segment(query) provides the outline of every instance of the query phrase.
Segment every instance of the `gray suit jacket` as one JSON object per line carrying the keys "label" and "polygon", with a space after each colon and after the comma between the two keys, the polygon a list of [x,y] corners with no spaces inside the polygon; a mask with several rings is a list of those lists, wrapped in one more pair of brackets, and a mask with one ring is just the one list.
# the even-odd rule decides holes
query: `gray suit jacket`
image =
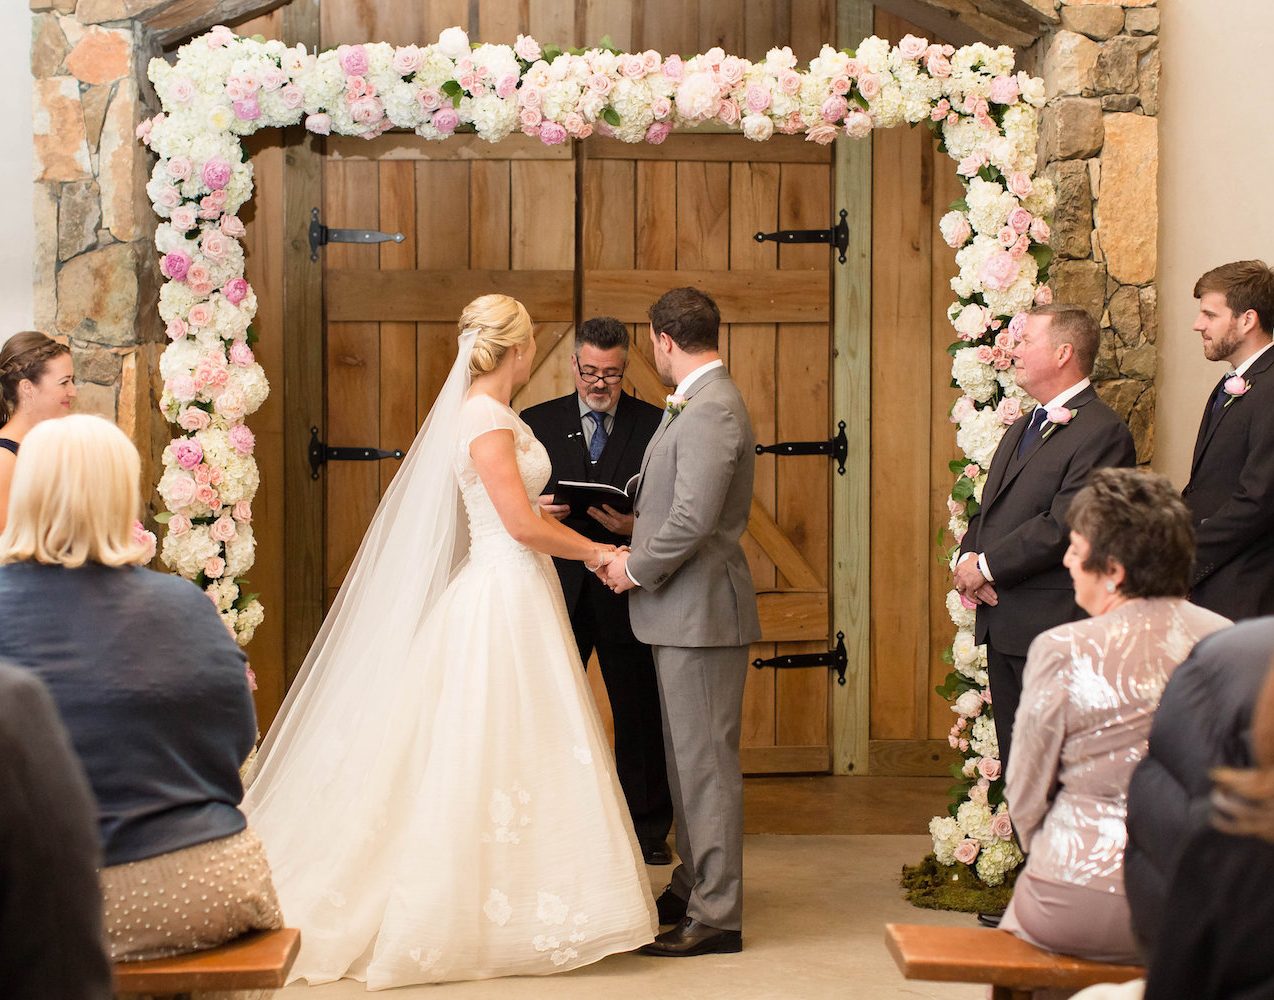
{"label": "gray suit jacket", "polygon": [[744,646],[761,638],[753,580],[740,541],[747,524],[752,498],[755,456],[754,436],[743,398],[723,367],[701,376],[686,393],[686,405],[679,414],[666,414],[646,451],[634,509],[636,516],[628,569],[641,586],[630,594],[630,616],[635,635],[650,645],[690,647]]}

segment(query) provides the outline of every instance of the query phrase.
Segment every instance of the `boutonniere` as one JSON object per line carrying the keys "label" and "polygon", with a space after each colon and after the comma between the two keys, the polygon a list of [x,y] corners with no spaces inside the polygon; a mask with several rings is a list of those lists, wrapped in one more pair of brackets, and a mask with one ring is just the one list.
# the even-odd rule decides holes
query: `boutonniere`
{"label": "boutonniere", "polygon": [[1046,421],[1041,434],[1041,441],[1045,440],[1059,427],[1064,426],[1070,422],[1078,411],[1059,406],[1049,409],[1046,414]]}
{"label": "boutonniere", "polygon": [[1221,409],[1226,408],[1239,398],[1246,394],[1252,387],[1251,382],[1236,374],[1226,380],[1223,385],[1223,391],[1228,397]]}
{"label": "boutonniere", "polygon": [[680,413],[685,408],[687,401],[683,395],[679,394],[671,394],[666,397],[665,409],[670,415],[674,417]]}

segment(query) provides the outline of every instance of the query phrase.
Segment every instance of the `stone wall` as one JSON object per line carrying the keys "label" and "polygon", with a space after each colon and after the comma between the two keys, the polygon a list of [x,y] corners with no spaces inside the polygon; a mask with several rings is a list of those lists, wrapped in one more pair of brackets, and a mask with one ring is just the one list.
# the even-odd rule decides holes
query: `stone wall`
{"label": "stone wall", "polygon": [[1157,330],[1157,183],[1158,149],[1159,13],[1154,0],[1057,0],[1057,25],[1043,36],[1028,55],[1045,82],[1048,101],[1041,118],[1040,172],[1053,180],[1059,193],[1052,242],[1056,255],[1050,279],[1057,300],[1080,303],[1102,318],[1103,340],[1095,374],[1100,394],[1130,423],[1142,463],[1152,458]]}

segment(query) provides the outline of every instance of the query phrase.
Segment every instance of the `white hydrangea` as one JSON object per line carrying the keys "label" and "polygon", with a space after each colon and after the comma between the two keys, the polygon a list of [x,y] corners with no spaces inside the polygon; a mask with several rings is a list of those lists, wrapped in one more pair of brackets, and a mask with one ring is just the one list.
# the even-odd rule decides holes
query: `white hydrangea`
{"label": "white hydrangea", "polygon": [[949,615],[954,625],[960,630],[971,631],[974,627],[976,616],[975,610],[966,608],[960,600],[960,596],[957,591],[951,590],[946,595],[945,604]]}
{"label": "white hydrangea", "polygon": [[[952,377],[965,394],[981,403],[988,403],[998,390],[998,384],[993,367],[978,360],[976,347],[966,347],[957,351],[953,357],[952,370]],[[980,463],[981,459],[974,459]]]}
{"label": "white hydrangea", "polygon": [[227,577],[234,577],[241,576],[253,565],[255,558],[255,540],[251,526],[247,524],[237,524],[236,537],[225,544],[226,573]]}
{"label": "white hydrangea", "polygon": [[205,591],[220,613],[230,610],[239,596],[239,587],[230,579],[224,578],[206,586]]}
{"label": "white hydrangea", "polygon": [[994,839],[989,843],[984,844],[975,863],[975,869],[979,878],[988,885],[1001,885],[1009,872],[1015,869],[1024,861],[1024,857],[1014,842]]}
{"label": "white hydrangea", "polygon": [[955,848],[963,838],[963,834],[956,820],[949,816],[934,817],[930,822],[929,831],[933,841],[935,857],[940,864],[947,865],[955,864],[954,852]]}
{"label": "white hydrangea", "polygon": [[956,822],[967,837],[977,840],[984,845],[992,840],[991,828],[992,812],[986,804],[970,800],[962,803],[957,807]]}
{"label": "white hydrangea", "polygon": [[164,538],[160,557],[168,567],[186,578],[195,578],[202,570],[209,559],[220,556],[222,545],[211,537],[208,527],[204,525],[196,525],[179,537],[169,533]]}
{"label": "white hydrangea", "polygon": [[971,750],[980,756],[999,757],[998,744],[993,721],[988,715],[984,714],[977,719],[971,727],[970,744]]}
{"label": "white hydrangea", "polygon": [[996,237],[1005,224],[1011,211],[1019,205],[1016,197],[997,182],[987,181],[978,176],[970,180],[966,198],[970,223],[976,233],[991,238]]}
{"label": "white hydrangea", "polygon": [[238,644],[245,647],[252,639],[256,630],[264,619],[264,610],[260,602],[254,599],[238,611],[234,623],[234,631]]}

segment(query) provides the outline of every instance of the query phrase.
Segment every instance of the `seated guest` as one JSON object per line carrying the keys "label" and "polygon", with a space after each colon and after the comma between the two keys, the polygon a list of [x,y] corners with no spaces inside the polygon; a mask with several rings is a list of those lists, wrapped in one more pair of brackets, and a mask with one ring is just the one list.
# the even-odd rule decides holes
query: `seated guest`
{"label": "seated guest", "polygon": [[69,348],[36,331],[24,331],[11,335],[0,349],[0,531],[4,527],[9,490],[17,454],[21,443],[32,427],[46,419],[67,415],[77,394]]}
{"label": "seated guest", "polygon": [[102,932],[102,908],[96,870],[99,859],[95,807],[81,767],[44,685],[31,673],[0,662],[0,982],[5,1000],[111,1000],[111,973]]}
{"label": "seated guest", "polygon": [[1274,616],[1242,622],[1199,643],[1168,683],[1150,731],[1148,753],[1133,773],[1128,800],[1128,842],[1125,883],[1135,933],[1144,955],[1154,954],[1167,904],[1168,886],[1183,861],[1186,844],[1207,826],[1210,814],[1211,770],[1219,766],[1247,767],[1253,764],[1245,737],[1252,727],[1253,712],[1274,651]]}
{"label": "seated guest", "polygon": [[132,530],[140,505],[138,452],[120,429],[98,417],[75,415],[42,423],[31,431],[14,469],[9,521],[0,539],[0,656],[35,673],[49,688],[95,796],[104,869],[100,873],[111,958],[142,959],[215,946],[250,929],[281,926],[265,855],[238,807],[243,793],[238,769],[253,746],[257,725],[245,675],[245,659],[206,596],[190,582],[137,566],[144,553]]}
{"label": "seated guest", "polygon": [[1250,732],[1238,733],[1243,761],[1255,760],[1255,768],[1221,768],[1214,772],[1213,818],[1186,843],[1169,891],[1157,942],[1150,957],[1145,1000],[1264,998],[1274,996],[1274,949],[1270,949],[1270,932],[1274,924],[1274,746],[1274,671],[1269,671],[1254,714]]}
{"label": "seated guest", "polygon": [[1001,926],[1042,948],[1101,961],[1129,962],[1138,960],[1123,883],[1127,787],[1134,766],[1144,755],[1151,721],[1166,681],[1197,640],[1227,625],[1228,620],[1186,601],[1194,544],[1188,511],[1165,476],[1133,469],[1104,468],[1095,472],[1069,508],[1070,545],[1063,560],[1072,578],[1076,602],[1091,618],[1048,630],[1033,641],[1028,654],[1022,699],[1015,718],[1014,753],[1007,773],[1006,796],[1017,837],[1028,856]]}

